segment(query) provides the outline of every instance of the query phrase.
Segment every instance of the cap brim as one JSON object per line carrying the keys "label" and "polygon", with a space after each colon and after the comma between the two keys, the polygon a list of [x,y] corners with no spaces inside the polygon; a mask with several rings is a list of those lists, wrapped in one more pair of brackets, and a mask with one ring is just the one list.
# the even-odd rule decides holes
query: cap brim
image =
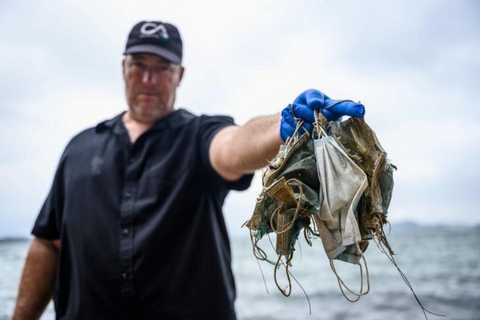
{"label": "cap brim", "polygon": [[157,55],[175,64],[181,65],[181,58],[177,55],[168,50],[165,49],[154,45],[147,44],[143,44],[141,45],[136,45],[132,46],[125,51],[124,53],[125,55],[129,54],[142,53],[148,53],[152,54]]}

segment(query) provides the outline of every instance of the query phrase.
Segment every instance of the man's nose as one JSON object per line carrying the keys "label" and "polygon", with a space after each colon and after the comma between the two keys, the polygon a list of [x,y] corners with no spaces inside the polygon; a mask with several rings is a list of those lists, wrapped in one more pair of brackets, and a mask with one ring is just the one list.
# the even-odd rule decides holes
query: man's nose
{"label": "man's nose", "polygon": [[152,71],[154,70],[146,69],[143,74],[142,81],[145,83],[155,83],[157,82],[157,78],[155,74],[156,73]]}

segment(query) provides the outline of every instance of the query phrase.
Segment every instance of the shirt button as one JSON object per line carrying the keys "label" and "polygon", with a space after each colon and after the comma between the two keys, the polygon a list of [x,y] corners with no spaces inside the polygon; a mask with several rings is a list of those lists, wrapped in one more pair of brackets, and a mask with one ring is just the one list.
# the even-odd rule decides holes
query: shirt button
{"label": "shirt button", "polygon": [[128,277],[128,273],[125,272],[121,274],[122,279],[124,280],[128,280],[129,276]]}
{"label": "shirt button", "polygon": [[127,198],[131,198],[132,194],[129,192],[125,192],[125,197]]}
{"label": "shirt button", "polygon": [[130,230],[128,228],[124,228],[122,231],[123,235],[128,236],[130,234]]}

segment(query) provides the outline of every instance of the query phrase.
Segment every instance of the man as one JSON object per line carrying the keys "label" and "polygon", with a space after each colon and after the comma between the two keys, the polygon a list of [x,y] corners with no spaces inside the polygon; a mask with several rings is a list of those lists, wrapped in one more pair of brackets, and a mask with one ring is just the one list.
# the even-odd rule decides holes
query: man
{"label": "man", "polygon": [[229,190],[244,190],[249,186],[254,170],[266,166],[266,160],[274,157],[283,141],[293,134],[297,117],[313,123],[313,110],[327,106],[328,97],[315,90],[308,90],[297,98],[296,104],[284,110],[283,117],[279,114],[254,118],[242,127],[235,126],[231,118],[222,116],[196,116],[183,109],[174,110],[175,94],[183,76],[181,37],[176,27],[168,23],[143,21],[134,26],[128,38],[122,67],[128,110],[116,117],[84,131],[72,139],[62,155],[51,189],[32,230],[33,237],[20,284],[14,319],[38,319],[53,294],[57,319],[235,319],[234,303],[235,289],[230,263],[229,241],[222,214],[222,204]]}

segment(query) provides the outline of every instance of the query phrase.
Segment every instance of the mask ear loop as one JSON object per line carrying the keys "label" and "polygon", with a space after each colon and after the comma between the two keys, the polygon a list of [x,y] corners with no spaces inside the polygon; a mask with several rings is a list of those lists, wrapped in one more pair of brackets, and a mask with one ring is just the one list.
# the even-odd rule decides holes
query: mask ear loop
{"label": "mask ear loop", "polygon": [[[330,264],[331,268],[335,275],[340,289],[343,296],[350,302],[355,302],[359,301],[361,297],[369,293],[370,289],[370,285],[369,274],[367,263],[363,252],[360,248],[355,238],[354,240],[356,244],[357,248],[361,254],[361,258],[365,267],[365,273],[363,269],[362,262],[359,262],[360,280],[360,287],[359,292],[355,292],[348,287],[341,278],[336,270],[335,265],[333,259],[330,259]],[[348,297],[344,289],[345,289],[356,297],[352,299]],[[364,279],[366,279],[366,288],[364,291]]]}
{"label": "mask ear loop", "polygon": [[[324,136],[329,136],[326,134],[326,130],[328,126],[328,121],[319,110],[314,110],[315,121],[314,126],[314,133],[316,133],[316,138],[322,138],[322,132]],[[352,100],[346,99],[344,100],[339,100],[324,108],[321,110],[331,111],[331,109],[337,105],[343,103],[343,102],[347,102],[358,103]]]}
{"label": "mask ear loop", "polygon": [[282,207],[280,206],[274,211],[270,219],[270,226],[273,231],[278,235],[284,234],[292,229],[297,220],[300,216],[303,211],[301,207],[302,207],[302,198],[304,194],[303,187],[301,183],[298,179],[294,178],[289,179],[285,182],[288,184],[292,182],[292,183],[296,183],[299,189],[299,193],[298,200],[295,212],[292,220],[290,224],[282,231],[278,231],[275,226],[275,222],[274,224],[275,219],[282,210]]}
{"label": "mask ear loop", "polygon": [[[331,109],[335,106],[339,104],[345,102],[347,102],[358,103],[356,102],[352,100],[346,99],[344,100],[338,100],[332,104],[324,108],[324,110],[330,111],[330,109]],[[357,102],[359,103],[361,102]]]}
{"label": "mask ear loop", "polygon": [[325,130],[324,127],[324,125],[322,125],[322,122],[326,122],[326,118],[320,113],[319,114],[318,110],[314,110],[314,116],[315,120],[313,133],[315,134],[318,139],[322,138],[323,137],[327,137],[328,135]]}
{"label": "mask ear loop", "polygon": [[304,122],[304,120],[300,118],[297,117],[294,112],[293,107],[295,104],[293,103],[291,104],[290,105],[290,111],[292,115],[297,123],[297,125],[295,130],[291,137],[298,137],[299,135],[299,130],[303,128],[304,132],[309,134],[310,137],[310,134],[307,129],[303,126]]}

